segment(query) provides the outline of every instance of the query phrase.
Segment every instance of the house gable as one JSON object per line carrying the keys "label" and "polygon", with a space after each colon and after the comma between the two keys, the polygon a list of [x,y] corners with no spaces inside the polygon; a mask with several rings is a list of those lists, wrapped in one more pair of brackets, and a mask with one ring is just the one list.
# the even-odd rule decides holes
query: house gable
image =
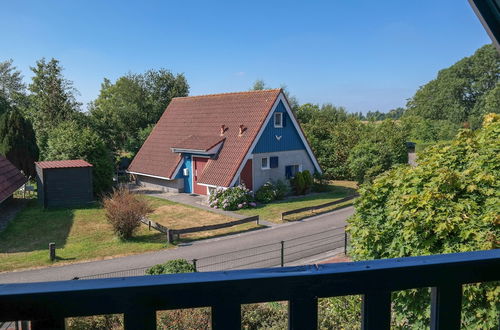
{"label": "house gable", "polygon": [[[259,153],[263,153],[285,151],[305,149],[305,146],[297,130],[293,124],[290,116],[287,112],[283,102],[280,100],[273,113],[257,143],[252,153],[254,154]],[[283,127],[274,127],[274,114],[278,112],[282,113]]]}
{"label": "house gable", "polygon": [[[261,141],[261,137],[264,133],[269,125],[273,125],[274,129],[274,114],[279,107],[280,112],[286,112],[286,126],[293,126],[295,133],[299,136],[303,146],[303,148],[312,162],[315,171],[322,173],[321,168],[310,147],[300,126],[292,112],[287,100],[281,89],[280,93],[273,106],[269,112],[250,148],[240,165],[229,186],[234,186],[239,179],[244,166],[250,158],[252,158],[254,154],[259,154],[255,152],[257,144]],[[265,147],[264,146],[262,149],[257,149],[262,154]]]}

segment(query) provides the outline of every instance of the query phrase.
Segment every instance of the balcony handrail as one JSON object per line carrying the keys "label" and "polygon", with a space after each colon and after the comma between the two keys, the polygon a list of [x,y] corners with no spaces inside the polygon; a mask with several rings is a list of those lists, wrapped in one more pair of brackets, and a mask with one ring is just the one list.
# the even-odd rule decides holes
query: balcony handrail
{"label": "balcony handrail", "polygon": [[[433,293],[433,323],[456,322],[458,307],[458,321],[460,321],[461,285],[472,283],[500,280],[500,249],[494,250],[343,263],[274,268],[119,278],[20,284],[0,284],[0,321],[23,320],[45,320],[54,325],[60,324],[65,317],[120,313],[125,313],[125,328],[132,328],[140,323],[141,328],[155,328],[156,310],[212,306],[212,320],[214,328],[233,328],[240,320],[240,304],[289,300],[290,328],[301,328],[305,325],[311,326],[317,319],[317,298],[347,295],[364,294],[363,316],[365,328],[376,328],[390,321],[390,291],[426,287],[438,288]],[[438,303],[450,299],[458,306],[451,311],[445,309],[454,304]]]}

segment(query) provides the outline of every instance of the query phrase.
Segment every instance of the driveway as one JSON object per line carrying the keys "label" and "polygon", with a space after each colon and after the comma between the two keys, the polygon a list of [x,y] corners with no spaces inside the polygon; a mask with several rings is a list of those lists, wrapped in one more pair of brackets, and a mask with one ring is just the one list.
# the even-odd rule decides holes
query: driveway
{"label": "driveway", "polygon": [[0,283],[38,282],[47,281],[70,280],[75,277],[79,277],[151,266],[177,258],[183,258],[189,260],[202,258],[273,243],[278,243],[283,240],[288,240],[306,235],[320,233],[338,227],[346,226],[346,219],[355,212],[352,206],[318,216],[265,229],[218,238],[194,242],[188,245],[178,247],[174,249],[169,249],[142,254],[97,261],[72,264],[63,266],[57,266],[39,269],[5,273],[0,273]]}

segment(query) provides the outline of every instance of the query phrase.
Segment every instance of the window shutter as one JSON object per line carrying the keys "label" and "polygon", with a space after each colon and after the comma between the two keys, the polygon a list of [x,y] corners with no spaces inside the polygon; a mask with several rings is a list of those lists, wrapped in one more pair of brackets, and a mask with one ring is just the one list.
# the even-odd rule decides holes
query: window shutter
{"label": "window shutter", "polygon": [[278,166],[278,157],[270,157],[270,168],[277,168]]}
{"label": "window shutter", "polygon": [[286,125],[286,112],[283,112],[282,115],[282,126],[285,127]]}

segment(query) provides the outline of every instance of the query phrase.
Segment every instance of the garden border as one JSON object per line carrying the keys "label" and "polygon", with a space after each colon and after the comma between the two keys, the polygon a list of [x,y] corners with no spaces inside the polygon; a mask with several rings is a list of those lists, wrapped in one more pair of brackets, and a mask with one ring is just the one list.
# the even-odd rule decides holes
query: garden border
{"label": "garden border", "polygon": [[183,234],[213,230],[225,228],[230,227],[237,225],[246,223],[256,221],[257,225],[259,224],[259,215],[258,215],[245,218],[224,223],[195,227],[180,229],[170,229],[149,219],[143,218],[139,221],[149,226],[149,231],[152,228],[157,230],[167,235],[167,243],[172,243],[174,240],[179,239],[181,234]]}
{"label": "garden border", "polygon": [[359,194],[353,194],[355,195],[348,196],[338,200],[318,205],[300,208],[288,211],[282,212],[281,215],[281,221],[285,221],[285,216],[288,215],[293,214],[300,213],[312,210],[312,211],[334,205],[342,203],[356,198],[359,197]]}

